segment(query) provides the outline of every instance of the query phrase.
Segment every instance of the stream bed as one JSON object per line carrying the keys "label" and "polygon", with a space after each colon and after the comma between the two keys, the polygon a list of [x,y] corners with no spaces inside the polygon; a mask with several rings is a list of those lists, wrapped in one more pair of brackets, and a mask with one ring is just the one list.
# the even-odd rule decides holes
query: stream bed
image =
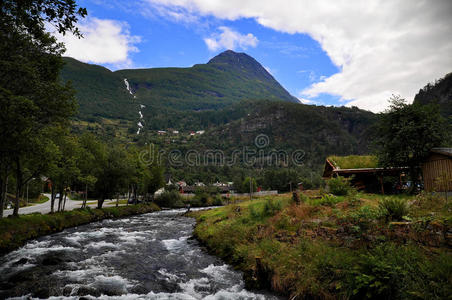
{"label": "stream bed", "polygon": [[115,220],[105,220],[69,229],[28,242],[25,246],[0,258],[0,299],[10,298],[17,299],[147,299],[280,299],[272,294],[252,292],[245,289],[242,274],[226,264],[220,259],[206,253],[196,240],[191,238],[195,220],[181,215],[185,210],[168,210]]}

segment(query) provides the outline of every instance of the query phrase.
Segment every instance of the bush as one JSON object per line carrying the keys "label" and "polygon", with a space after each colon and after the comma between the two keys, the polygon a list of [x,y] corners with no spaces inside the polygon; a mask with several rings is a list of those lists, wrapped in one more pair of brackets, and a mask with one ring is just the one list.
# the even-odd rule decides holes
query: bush
{"label": "bush", "polygon": [[274,215],[282,209],[282,205],[280,201],[269,198],[265,203],[264,207],[264,211],[263,211],[265,216],[272,216]]}
{"label": "bush", "polygon": [[265,203],[260,202],[254,203],[250,205],[249,206],[249,211],[251,219],[257,220],[261,220],[267,217],[273,216],[279,212],[282,208],[282,204],[281,201],[269,198],[269,199],[264,202]]}
{"label": "bush", "polygon": [[312,205],[320,205],[333,206],[338,203],[342,201],[343,201],[343,199],[330,194],[325,194],[319,199],[309,199],[308,203]]}
{"label": "bush", "polygon": [[424,255],[417,247],[412,245],[402,246],[394,244],[383,244],[368,252],[361,255],[359,265],[346,272],[352,275],[349,282],[353,296],[353,298],[360,299],[368,298],[377,299],[445,299],[449,297],[451,292],[450,283],[448,279],[451,276],[452,256],[445,254],[430,258]]}
{"label": "bush", "polygon": [[182,207],[184,206],[179,192],[174,190],[172,191],[165,191],[154,200],[154,201],[158,206],[163,207],[171,208],[178,207]]}
{"label": "bush", "polygon": [[217,195],[213,198],[212,205],[217,206],[221,206],[223,205],[223,201],[220,195]]}
{"label": "bush", "polygon": [[348,180],[346,178],[338,176],[339,177],[332,178],[328,181],[327,185],[328,185],[329,192],[333,194],[333,195],[342,196],[346,195],[353,191],[353,189],[350,185]]}
{"label": "bush", "polygon": [[206,206],[208,204],[209,198],[209,194],[206,192],[199,192],[198,194],[197,192],[193,198],[196,202],[199,202],[202,206]]}
{"label": "bush", "polygon": [[409,207],[407,201],[401,198],[389,197],[388,197],[381,200],[380,200],[379,204],[379,208],[382,215],[383,216],[388,220],[400,220],[409,213]]}

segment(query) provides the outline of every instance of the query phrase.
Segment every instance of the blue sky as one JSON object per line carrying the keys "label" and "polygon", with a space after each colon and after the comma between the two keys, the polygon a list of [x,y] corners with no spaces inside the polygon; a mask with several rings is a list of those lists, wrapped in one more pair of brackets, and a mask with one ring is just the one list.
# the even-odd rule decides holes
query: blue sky
{"label": "blue sky", "polygon": [[382,111],[386,106],[386,101],[391,94],[400,94],[410,100],[422,86],[452,71],[452,42],[447,38],[452,32],[447,12],[452,12],[451,2],[438,0],[437,7],[430,5],[428,14],[420,1],[418,6],[412,6],[410,0],[402,0],[397,4],[376,0],[358,4],[343,0],[339,0],[332,4],[328,1],[286,0],[279,1],[267,0],[132,0],[128,1],[110,0],[83,0],[76,3],[88,9],[88,18],[80,22],[80,27],[86,38],[80,42],[69,36],[59,37],[67,45],[67,55],[83,61],[103,65],[111,69],[163,67],[189,67],[198,63],[206,63],[209,59],[228,48],[249,54],[262,64],[290,93],[306,103],[326,105],[352,105],[375,111]]}

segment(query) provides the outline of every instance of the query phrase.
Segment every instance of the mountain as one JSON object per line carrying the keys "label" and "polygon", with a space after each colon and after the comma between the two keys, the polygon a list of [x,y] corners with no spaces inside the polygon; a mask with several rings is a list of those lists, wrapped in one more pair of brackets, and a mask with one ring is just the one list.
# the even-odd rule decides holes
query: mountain
{"label": "mountain", "polygon": [[[162,109],[181,111],[191,110],[195,111],[212,110],[223,108],[246,99],[265,99],[279,101],[299,102],[296,98],[290,95],[256,60],[244,53],[238,53],[228,50],[211,59],[207,64],[198,64],[188,68],[157,68],[120,70],[112,72],[104,67],[82,63],[70,58],[65,58],[65,65],[61,73],[62,81],[71,81],[77,91],[76,97],[79,103],[79,118],[85,119],[95,116],[132,120],[137,117],[137,105],[144,105],[154,111]],[[127,83],[133,96],[126,87]]]}
{"label": "mountain", "polygon": [[452,73],[448,73],[444,78],[438,80],[433,84],[428,84],[418,92],[414,99],[414,103],[424,104],[428,104],[435,103],[439,105],[441,114],[445,117],[448,118],[452,117]]}
{"label": "mountain", "polygon": [[64,57],[65,64],[60,74],[63,81],[70,81],[76,91],[76,96],[79,107],[78,117],[85,120],[93,120],[94,117],[102,117],[116,119],[134,119],[137,115],[137,104],[133,102],[133,97],[127,90],[123,79],[115,73],[101,66],[83,63],[72,58]]}
{"label": "mountain", "polygon": [[214,127],[201,136],[197,149],[204,147],[209,150],[219,148],[230,154],[235,150],[244,147],[254,146],[256,137],[263,134],[268,137],[268,143],[266,151],[273,148],[288,151],[302,150],[305,155],[305,161],[312,165],[322,164],[326,156],[331,154],[344,155],[369,153],[369,130],[378,118],[376,114],[356,108],[315,106],[282,102],[260,101],[253,104],[253,110],[241,117],[228,123]]}
{"label": "mountain", "polygon": [[299,102],[292,96],[253,58],[243,53],[238,53],[228,50],[211,59],[207,64],[198,64],[188,68],[159,68],[132,70],[122,70],[115,72],[129,81],[132,89],[138,99],[145,105],[155,105],[174,108],[181,110],[195,110],[218,109],[245,99],[263,99]]}

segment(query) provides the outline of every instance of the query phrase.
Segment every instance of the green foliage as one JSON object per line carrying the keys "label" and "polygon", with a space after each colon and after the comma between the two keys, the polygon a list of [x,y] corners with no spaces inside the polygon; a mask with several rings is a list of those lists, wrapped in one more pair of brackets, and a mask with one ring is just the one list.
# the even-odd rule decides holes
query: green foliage
{"label": "green foliage", "polygon": [[450,96],[452,93],[452,73],[449,73],[442,78],[438,80],[433,83],[429,83],[416,94],[414,98],[414,103],[417,104],[427,105],[430,104],[437,104],[440,108],[440,112],[444,118],[448,119],[450,124],[452,124],[452,99]]}
{"label": "green foliage", "polygon": [[320,198],[318,198],[310,199],[306,202],[312,205],[322,205],[329,206],[333,207],[334,206],[338,203],[343,201],[345,199],[342,197],[338,197],[334,195],[330,194],[325,194]]}
{"label": "green foliage", "polygon": [[[285,206],[290,202],[287,196],[287,202],[281,201],[283,209],[270,218],[263,212],[268,199],[253,200],[236,205],[196,213],[197,223],[195,234],[211,251],[243,271],[246,283],[256,288],[269,288],[292,299],[414,299],[447,299],[452,291],[450,280],[452,276],[452,257],[447,249],[441,248],[431,252],[415,244],[393,243],[381,237],[370,247],[361,247],[356,244],[352,247],[324,241],[322,237],[316,238],[312,236],[312,228],[308,227],[308,237],[301,234],[312,216],[304,214],[310,209],[307,205],[295,206]],[[356,219],[374,221],[378,218],[379,210],[370,206],[363,206],[356,214]],[[312,212],[317,213],[320,208],[315,208]],[[297,214],[304,217],[294,219]],[[243,213],[247,208],[250,213]]]}
{"label": "green foliage", "polygon": [[271,198],[270,198],[265,202],[263,212],[265,217],[266,216],[272,216],[274,215],[282,209],[282,203],[278,200]]}
{"label": "green foliage", "polygon": [[19,198],[24,184],[48,168],[46,156],[54,155],[55,146],[48,143],[47,130],[51,127],[66,126],[75,109],[75,104],[72,90],[70,85],[63,85],[58,82],[58,72],[62,66],[61,54],[64,49],[62,44],[49,34],[45,26],[50,24],[57,28],[60,33],[72,33],[80,35],[76,25],[78,18],[86,16],[86,10],[82,8],[77,9],[75,1],[53,1],[47,0],[39,1],[35,0],[15,1],[7,0],[1,2],[0,11],[0,125],[1,130],[0,139],[0,217],[3,211],[4,183],[10,174],[10,170],[14,168],[16,181],[16,199],[14,215],[18,216]]}
{"label": "green foliage", "polygon": [[353,297],[359,299],[367,298],[376,299],[408,299],[412,298],[427,299],[446,299],[450,294],[452,289],[447,279],[452,275],[452,257],[449,255],[441,255],[431,260],[421,253],[419,249],[411,245],[405,246],[401,246],[389,243],[378,246],[374,249],[365,254],[361,255],[359,263],[349,271],[352,275],[349,283],[352,289]]}
{"label": "green foliage", "polygon": [[252,220],[260,221],[266,218],[273,216],[281,210],[283,205],[280,200],[278,200],[271,198],[269,198],[264,201],[260,201],[256,203],[249,205],[249,214]]}
{"label": "green foliage", "polygon": [[290,191],[290,182],[292,185],[292,189],[296,189],[298,184],[301,180],[297,171],[297,170],[285,168],[279,169],[272,169],[265,171],[263,178],[263,183],[262,181],[264,187],[272,190],[276,190],[281,192],[285,192]]}
{"label": "green foliage", "polygon": [[375,129],[374,145],[379,161],[380,165],[387,167],[396,167],[405,166],[410,168],[410,173],[412,181],[417,183],[420,171],[420,166],[433,147],[441,146],[445,142],[450,131],[444,118],[440,115],[438,105],[407,104],[405,100],[397,96],[393,96],[390,100],[390,109],[384,113],[380,115],[380,119]]}
{"label": "green foliage", "polygon": [[242,193],[250,193],[250,191],[254,193],[255,192],[257,191],[257,183],[255,178],[247,177],[242,181],[234,181],[234,187],[237,192]]}
{"label": "green foliage", "polygon": [[180,193],[177,191],[164,191],[163,193],[154,199],[154,201],[158,206],[168,208],[180,207],[184,207]]}
{"label": "green foliage", "polygon": [[135,102],[133,97],[127,90],[123,78],[103,67],[95,65],[86,64],[78,61],[72,58],[64,58],[65,63],[60,74],[62,82],[70,81],[77,92],[76,96],[79,106],[78,117],[84,120],[88,120],[95,121],[100,116],[108,118],[133,120],[137,118],[137,113],[139,109],[139,104]]}
{"label": "green foliage", "polygon": [[352,192],[353,188],[350,185],[349,180],[343,177],[339,176],[338,176],[328,180],[327,185],[330,193],[334,194],[332,195],[342,196],[346,195]]}
{"label": "green foliage", "polygon": [[[138,111],[138,104],[125,88],[124,77],[128,80],[130,87],[140,103],[146,106],[143,113],[146,117],[152,110],[152,118],[146,119],[146,123],[153,128],[157,126],[156,117],[159,124],[157,129],[172,127],[166,115],[178,115],[177,111],[192,110],[199,111],[209,109],[219,109],[246,99],[264,99],[297,102],[258,62],[245,54],[229,53],[234,57],[240,58],[240,62],[237,66],[237,60],[226,61],[218,60],[226,53],[222,53],[207,64],[198,64],[190,68],[160,68],[112,71],[100,66],[85,64],[70,58],[65,59],[66,65],[61,73],[63,81],[71,81],[78,91],[77,96],[80,106],[80,118],[86,119],[93,116],[101,116],[109,118],[118,118],[135,119]],[[173,117],[172,122],[178,119]],[[198,116],[192,116],[196,120]]]}
{"label": "green foliage", "polygon": [[216,195],[215,196],[212,201],[212,205],[215,206],[219,206],[223,205],[223,201],[222,197],[218,194]]}
{"label": "green foliage", "polygon": [[381,215],[383,216],[388,220],[402,220],[404,216],[407,216],[409,212],[409,208],[408,204],[406,200],[402,198],[392,197],[386,197],[379,201],[379,207]]}

